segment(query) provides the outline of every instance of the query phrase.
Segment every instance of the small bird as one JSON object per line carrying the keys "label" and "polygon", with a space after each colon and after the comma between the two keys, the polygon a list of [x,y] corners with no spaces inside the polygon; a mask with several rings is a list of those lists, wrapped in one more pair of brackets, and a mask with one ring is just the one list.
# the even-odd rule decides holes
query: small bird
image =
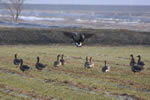
{"label": "small bird", "polygon": [[65,62],[64,58],[64,54],[62,54],[61,57],[60,61],[63,66],[64,66]]}
{"label": "small bird", "polygon": [[17,54],[14,55],[14,60],[13,61],[14,65],[19,65],[21,61],[22,60],[17,58]]}
{"label": "small bird", "polygon": [[54,67],[58,67],[62,65],[62,63],[60,61],[60,55],[57,55],[57,59],[54,63]]}
{"label": "small bird", "polygon": [[37,61],[35,65],[35,67],[39,70],[41,70],[47,66],[45,63],[45,65],[39,62],[40,60],[39,56],[38,58],[37,56]]}
{"label": "small bird", "polygon": [[138,58],[137,66],[138,66],[142,68],[143,68],[145,64],[143,63],[145,62],[141,61],[141,56],[139,55],[137,56]]}
{"label": "small bird", "polygon": [[106,62],[105,60],[105,64],[103,68],[102,67],[102,72],[106,72],[110,71],[110,66],[106,66]]}
{"label": "small bird", "polygon": [[23,72],[27,71],[31,68],[29,66],[25,65],[23,65],[23,60],[21,58],[20,66],[20,70]]}
{"label": "small bird", "polygon": [[69,37],[70,38],[74,40],[72,41],[74,41],[76,46],[79,47],[81,47],[83,44],[85,40],[86,39],[87,39],[93,36],[95,34],[87,34],[75,32],[63,32],[65,36]]}
{"label": "small bird", "polygon": [[136,64],[133,54],[130,55],[131,59],[130,62],[130,66],[134,66],[134,64]]}

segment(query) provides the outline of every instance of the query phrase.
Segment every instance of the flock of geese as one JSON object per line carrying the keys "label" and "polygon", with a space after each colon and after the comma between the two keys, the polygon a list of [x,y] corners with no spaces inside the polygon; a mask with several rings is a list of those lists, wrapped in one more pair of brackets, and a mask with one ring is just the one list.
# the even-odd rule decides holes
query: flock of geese
{"label": "flock of geese", "polygon": [[[66,36],[72,39],[75,44],[77,47],[81,47],[83,44],[85,40],[85,39],[89,38],[93,36],[93,34],[87,34],[75,32],[63,32],[65,36]],[[131,71],[134,72],[139,72],[143,70],[144,69],[144,65],[145,65],[143,61],[141,61],[141,57],[140,55],[136,56],[138,57],[138,60],[136,64],[133,54],[130,55],[131,59],[130,64],[129,64],[131,68]],[[29,70],[31,68],[27,65],[24,65],[23,63],[23,59],[19,59],[17,58],[17,54],[15,54],[14,59],[13,61],[15,65],[19,65],[20,63],[20,70],[24,72],[25,71]],[[59,55],[61,54],[57,55],[57,58],[53,65],[54,67],[58,67],[66,65],[65,64],[64,55],[62,54],[63,55]],[[92,57],[86,57],[86,62],[85,60],[84,67],[87,68],[92,68],[94,67],[94,63],[92,61]],[[40,63],[40,57],[37,57],[37,61],[35,65],[35,68],[39,70],[41,70],[47,66],[48,65]],[[103,62],[105,63],[102,69],[102,72],[106,72],[110,71],[110,69],[111,67],[106,65],[106,61]]]}
{"label": "flock of geese", "polygon": [[[145,65],[143,61],[141,61],[141,57],[140,55],[136,56],[138,57],[138,60],[136,64],[133,54],[129,55],[131,56],[131,60],[129,65],[130,65],[132,73],[133,72],[139,72],[143,70],[144,69],[144,65]],[[23,72],[27,71],[32,68],[27,65],[24,65],[23,63],[23,59],[19,59],[17,58],[17,54],[14,55],[14,59],[13,61],[14,65],[19,65],[20,63],[20,70]],[[64,55],[62,54],[61,56],[60,54],[58,55],[57,56],[56,62],[55,60],[53,66],[56,67],[64,66],[65,64]],[[87,68],[93,68],[94,66],[94,62],[92,62],[92,57],[86,57],[86,62],[85,60],[84,67]],[[40,63],[40,57],[37,57],[37,61],[35,65],[35,67],[37,70],[41,70],[45,68],[47,65],[48,64],[44,64]],[[110,71],[111,66],[107,66],[106,63],[106,61],[104,61],[104,66],[102,68],[102,72],[106,72]]]}

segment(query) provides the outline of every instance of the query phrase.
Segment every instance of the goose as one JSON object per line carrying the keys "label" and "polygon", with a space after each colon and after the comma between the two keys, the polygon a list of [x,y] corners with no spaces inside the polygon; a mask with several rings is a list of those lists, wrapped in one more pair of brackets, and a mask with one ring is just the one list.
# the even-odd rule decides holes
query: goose
{"label": "goose", "polygon": [[62,65],[62,63],[60,61],[60,55],[57,55],[57,59],[54,63],[54,67],[58,67]]}
{"label": "goose", "polygon": [[23,60],[21,59],[20,65],[20,69],[22,72],[27,71],[31,68],[27,65],[23,65]]}
{"label": "goose", "polygon": [[95,34],[87,34],[75,32],[63,32],[64,35],[69,38],[73,39],[74,42],[77,47],[81,47],[83,44],[85,40],[86,39],[87,39],[93,36]]}
{"label": "goose", "polygon": [[48,65],[45,65],[39,62],[40,60],[39,56],[38,58],[37,56],[37,61],[35,65],[35,67],[39,70],[41,70],[47,66]]}
{"label": "goose", "polygon": [[64,66],[65,62],[64,58],[64,54],[62,54],[61,57],[60,61],[63,66]]}
{"label": "goose", "polygon": [[136,64],[133,54],[131,54],[130,57],[131,57],[130,66],[134,66],[134,64]]}
{"label": "goose", "polygon": [[13,61],[14,65],[19,65],[20,63],[20,59],[17,58],[17,54],[14,55],[14,60]]}
{"label": "goose", "polygon": [[143,68],[145,64],[143,63],[145,62],[141,61],[141,56],[139,55],[137,56],[138,58],[137,66],[138,66],[142,68]]}
{"label": "goose", "polygon": [[92,61],[92,57],[90,57],[89,61],[89,65],[90,69],[92,67],[94,67],[94,63]]}
{"label": "goose", "polygon": [[89,57],[86,57],[86,61],[84,65],[86,69],[87,68],[89,67]]}
{"label": "goose", "polygon": [[106,72],[110,71],[110,66],[106,66],[106,62],[105,60],[105,64],[103,68],[102,67],[102,72]]}
{"label": "goose", "polygon": [[91,68],[94,67],[94,63],[92,61],[92,57],[88,58],[90,57],[86,57],[86,61],[84,65],[86,69],[87,68]]}

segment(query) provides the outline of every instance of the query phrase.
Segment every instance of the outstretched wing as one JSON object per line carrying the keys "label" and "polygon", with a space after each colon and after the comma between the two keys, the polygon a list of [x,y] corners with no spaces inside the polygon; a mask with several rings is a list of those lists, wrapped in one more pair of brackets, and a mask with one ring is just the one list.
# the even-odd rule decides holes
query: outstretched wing
{"label": "outstretched wing", "polygon": [[73,33],[69,32],[63,32],[64,35],[69,38],[73,38]]}
{"label": "outstretched wing", "polygon": [[80,34],[79,42],[82,42],[83,43],[85,39],[85,35],[84,34]]}
{"label": "outstretched wing", "polygon": [[80,37],[79,33],[75,32],[63,32],[66,37],[73,39],[74,42],[78,42],[80,38]]}
{"label": "outstretched wing", "polygon": [[93,34],[83,34],[85,35],[85,39],[87,39],[95,35]]}

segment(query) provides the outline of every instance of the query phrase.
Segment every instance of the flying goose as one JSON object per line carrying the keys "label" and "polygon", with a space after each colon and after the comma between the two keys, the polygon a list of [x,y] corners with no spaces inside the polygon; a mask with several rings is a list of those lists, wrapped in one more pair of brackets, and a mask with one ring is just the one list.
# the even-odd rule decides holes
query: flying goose
{"label": "flying goose", "polygon": [[17,53],[16,55],[15,53],[13,62],[15,65],[19,65],[21,61],[21,60],[17,58]]}
{"label": "flying goose", "polygon": [[95,34],[88,34],[75,32],[63,32],[65,36],[67,36],[69,38],[73,39],[74,42],[77,47],[81,47],[83,44],[85,40],[86,39],[87,39],[93,36]]}
{"label": "flying goose", "polygon": [[31,68],[30,67],[26,65],[23,65],[23,60],[21,59],[20,65],[20,69],[22,72],[27,71]]}
{"label": "flying goose", "polygon": [[39,56],[38,58],[37,56],[37,61],[35,65],[35,67],[39,70],[41,70],[47,66],[48,65],[45,65],[39,62],[40,60]]}
{"label": "flying goose", "polygon": [[107,67],[106,62],[105,60],[105,64],[103,68],[102,67],[102,72],[106,72],[110,71],[110,66],[108,66]]}
{"label": "flying goose", "polygon": [[57,59],[54,63],[54,67],[58,67],[62,65],[62,63],[60,61],[60,55],[57,55]]}
{"label": "flying goose", "polygon": [[137,56],[138,58],[137,66],[138,66],[142,68],[143,68],[145,64],[143,63],[145,62],[141,61],[141,56],[139,55]]}
{"label": "flying goose", "polygon": [[64,58],[64,54],[62,54],[61,57],[60,61],[63,66],[64,66],[65,62]]}

